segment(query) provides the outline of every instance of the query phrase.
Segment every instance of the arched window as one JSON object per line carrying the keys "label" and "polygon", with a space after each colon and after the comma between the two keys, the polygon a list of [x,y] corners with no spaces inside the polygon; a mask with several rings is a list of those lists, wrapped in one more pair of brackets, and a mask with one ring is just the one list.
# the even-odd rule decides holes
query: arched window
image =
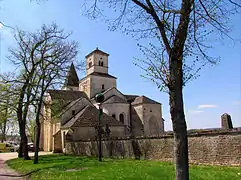
{"label": "arched window", "polygon": [[101,63],[101,66],[103,66],[103,60]]}
{"label": "arched window", "polygon": [[89,69],[92,65],[92,62],[89,62]]}
{"label": "arched window", "polygon": [[102,90],[105,88],[103,83],[102,86]]}
{"label": "arched window", "polygon": [[116,115],[114,114],[112,114],[112,116],[115,120],[116,119]]}
{"label": "arched window", "polygon": [[124,123],[124,114],[122,112],[119,116],[119,120],[123,125]]}
{"label": "arched window", "polygon": [[75,110],[72,110],[72,115],[75,115]]}
{"label": "arched window", "polygon": [[101,66],[101,62],[99,60],[99,66]]}

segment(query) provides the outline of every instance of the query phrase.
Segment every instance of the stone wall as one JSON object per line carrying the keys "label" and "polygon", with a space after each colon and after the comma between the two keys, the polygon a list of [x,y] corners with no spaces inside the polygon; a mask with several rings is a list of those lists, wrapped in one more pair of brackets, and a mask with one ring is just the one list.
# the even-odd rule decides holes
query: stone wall
{"label": "stone wall", "polygon": [[[189,159],[191,163],[206,164],[222,164],[237,165],[241,165],[241,128],[237,128],[230,130],[221,130],[223,129],[207,130],[189,131],[188,135],[189,147]],[[142,137],[138,137],[134,139],[128,138],[105,140],[102,142],[103,152],[103,157],[131,158],[150,159],[154,160],[169,161],[173,161],[173,136],[171,132],[158,137],[152,137],[146,138]],[[66,143],[66,152],[69,154],[75,154],[93,156],[98,156],[97,146],[97,142],[94,140],[90,140],[88,141],[74,141]]]}
{"label": "stone wall", "polygon": [[[70,128],[74,131],[71,134],[72,141],[79,141],[80,139],[95,138],[96,134],[96,131],[94,127],[90,127],[86,126],[84,127],[76,127]],[[118,137],[126,135],[126,127],[124,126],[110,126],[111,136],[114,137]],[[105,127],[102,128],[105,129]]]}

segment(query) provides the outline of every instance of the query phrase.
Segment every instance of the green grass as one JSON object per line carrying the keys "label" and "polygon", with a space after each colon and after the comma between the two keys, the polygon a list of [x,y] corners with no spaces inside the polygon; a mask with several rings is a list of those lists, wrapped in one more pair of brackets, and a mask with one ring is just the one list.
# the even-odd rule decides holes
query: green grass
{"label": "green grass", "polygon": [[[34,179],[53,180],[58,179],[66,180],[70,179],[77,180],[75,179],[86,180],[156,180],[171,180],[175,179],[175,173],[173,164],[164,162],[150,161],[145,160],[115,159],[104,159],[103,162],[99,162],[97,158],[89,157],[74,156],[52,155],[45,156],[39,156],[39,164],[34,165],[32,161],[24,161],[21,159],[15,159],[7,161],[8,165],[12,168],[23,174],[29,173],[29,172],[40,169],[40,170],[31,174],[31,178]],[[241,175],[237,174],[241,172],[241,167],[208,166],[190,166],[190,179],[197,180],[241,180]],[[69,169],[79,169],[76,171],[65,171]]]}

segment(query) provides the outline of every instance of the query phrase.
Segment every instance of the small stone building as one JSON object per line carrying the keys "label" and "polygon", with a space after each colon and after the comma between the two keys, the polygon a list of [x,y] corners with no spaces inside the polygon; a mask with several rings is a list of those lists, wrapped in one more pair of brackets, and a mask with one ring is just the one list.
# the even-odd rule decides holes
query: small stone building
{"label": "small stone building", "polygon": [[97,49],[86,56],[86,76],[79,80],[74,65],[72,64],[69,71],[64,85],[61,90],[48,90],[42,110],[41,130],[40,147],[42,150],[47,151],[61,152],[64,148],[66,139],[74,141],[85,139],[95,138],[97,133],[96,128],[98,121],[99,105],[95,102],[94,98],[96,94],[102,92],[105,98],[102,104],[103,111],[103,115],[101,119],[101,124],[104,130],[107,126],[110,130],[109,136],[116,137],[131,136],[154,136],[159,135],[164,132],[164,123],[162,117],[162,108],[161,103],[155,101],[145,96],[131,95],[127,95],[120,92],[117,88],[116,78],[108,73],[108,60],[109,54],[106,53],[98,49]]}

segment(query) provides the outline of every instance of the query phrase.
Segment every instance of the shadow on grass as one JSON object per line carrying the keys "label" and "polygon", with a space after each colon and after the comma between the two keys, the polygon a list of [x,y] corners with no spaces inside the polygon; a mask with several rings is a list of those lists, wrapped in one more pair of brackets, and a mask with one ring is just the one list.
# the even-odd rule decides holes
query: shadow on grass
{"label": "shadow on grass", "polygon": [[61,165],[55,165],[53,166],[44,168],[40,168],[32,171],[25,174],[18,175],[8,174],[0,174],[0,176],[9,177],[26,177],[32,175],[34,173],[38,172],[42,170],[50,169],[54,168],[59,169],[59,167],[61,167]]}
{"label": "shadow on grass", "polygon": [[[0,174],[0,176],[11,177],[29,177],[33,174],[38,172],[42,170],[51,169],[64,170],[68,169],[77,164],[82,164],[86,163],[90,165],[91,164],[101,163],[102,165],[105,164],[105,162],[106,161],[99,162],[96,157],[78,157],[74,156],[70,155],[63,155],[57,154],[59,155],[48,155],[40,156],[39,159],[39,164],[35,164],[38,165],[42,165],[49,164],[54,162],[54,164],[48,167],[44,167],[36,169],[24,174],[19,175],[9,174]],[[108,163],[110,163],[107,161],[106,163]],[[72,158],[74,157],[74,159]],[[96,161],[93,161],[94,160]]]}
{"label": "shadow on grass", "polygon": [[[31,174],[39,171],[43,169],[38,169],[33,171],[32,171],[28,173],[22,175],[18,175],[4,174],[0,174],[0,176],[11,177],[25,177],[31,175]],[[47,169],[47,168],[46,167],[46,169]]]}

